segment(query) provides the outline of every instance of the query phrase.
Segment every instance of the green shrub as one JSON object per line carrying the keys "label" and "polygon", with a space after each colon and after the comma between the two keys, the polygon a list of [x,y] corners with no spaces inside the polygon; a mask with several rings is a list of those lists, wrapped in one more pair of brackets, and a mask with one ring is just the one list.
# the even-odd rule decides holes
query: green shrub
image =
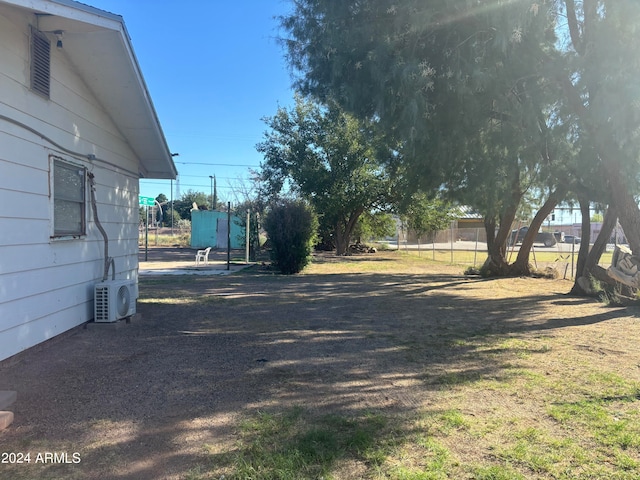
{"label": "green shrub", "polygon": [[283,200],[271,206],[264,221],[264,226],[271,244],[271,258],[277,268],[284,274],[292,274],[300,272],[309,262],[312,248],[316,240],[316,234],[318,226],[318,220],[312,208],[302,200]]}

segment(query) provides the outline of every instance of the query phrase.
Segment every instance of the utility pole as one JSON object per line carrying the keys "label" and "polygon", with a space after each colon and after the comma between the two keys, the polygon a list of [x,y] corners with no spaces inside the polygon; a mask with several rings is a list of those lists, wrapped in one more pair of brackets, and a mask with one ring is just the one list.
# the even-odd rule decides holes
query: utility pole
{"label": "utility pole", "polygon": [[214,189],[213,184],[215,176],[211,175],[208,177],[210,178],[211,186],[211,210],[215,210],[214,197]]}
{"label": "utility pole", "polygon": [[217,187],[216,178],[214,174],[213,179],[213,210],[217,210],[218,197],[217,194]]}
{"label": "utility pole", "polygon": [[[173,190],[173,179],[171,179],[171,191],[170,195],[171,209],[170,215],[171,217],[171,235],[172,237],[174,233],[173,228],[174,230],[174,221]],[[171,157],[173,158],[174,157],[179,156],[179,153],[171,153]]]}

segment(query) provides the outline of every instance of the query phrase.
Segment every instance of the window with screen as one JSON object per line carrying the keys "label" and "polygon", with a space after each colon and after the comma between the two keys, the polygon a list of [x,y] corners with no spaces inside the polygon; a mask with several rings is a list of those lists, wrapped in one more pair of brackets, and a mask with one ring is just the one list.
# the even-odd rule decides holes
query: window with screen
{"label": "window with screen", "polygon": [[86,181],[86,169],[60,160],[54,160],[53,165],[54,231],[54,236],[77,236],[85,234],[85,227],[86,193],[85,189]]}

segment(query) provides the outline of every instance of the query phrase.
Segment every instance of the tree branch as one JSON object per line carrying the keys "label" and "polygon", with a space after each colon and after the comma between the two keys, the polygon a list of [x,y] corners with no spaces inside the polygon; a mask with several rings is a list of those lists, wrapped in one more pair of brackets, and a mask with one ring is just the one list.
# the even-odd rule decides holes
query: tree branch
{"label": "tree branch", "polygon": [[582,57],[585,53],[585,44],[584,39],[581,35],[579,24],[577,18],[574,0],[565,0],[569,31],[573,46],[577,53]]}

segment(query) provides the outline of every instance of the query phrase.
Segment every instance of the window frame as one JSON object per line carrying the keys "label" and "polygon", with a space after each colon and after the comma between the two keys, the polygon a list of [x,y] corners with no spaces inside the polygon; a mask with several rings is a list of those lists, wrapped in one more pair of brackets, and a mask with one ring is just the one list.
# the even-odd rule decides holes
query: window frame
{"label": "window frame", "polygon": [[[87,169],[84,165],[78,164],[57,156],[51,156],[50,176],[51,220],[51,239],[74,239],[86,237],[87,232]],[[57,203],[60,204],[59,202],[63,202],[73,204],[79,207],[79,218],[74,217],[74,221],[77,220],[79,225],[79,229],[73,229],[63,228],[58,225],[56,221]],[[56,191],[56,177],[62,174],[57,169],[66,169],[67,173],[76,171],[79,180],[78,184],[82,190],[75,195],[75,199]]]}

